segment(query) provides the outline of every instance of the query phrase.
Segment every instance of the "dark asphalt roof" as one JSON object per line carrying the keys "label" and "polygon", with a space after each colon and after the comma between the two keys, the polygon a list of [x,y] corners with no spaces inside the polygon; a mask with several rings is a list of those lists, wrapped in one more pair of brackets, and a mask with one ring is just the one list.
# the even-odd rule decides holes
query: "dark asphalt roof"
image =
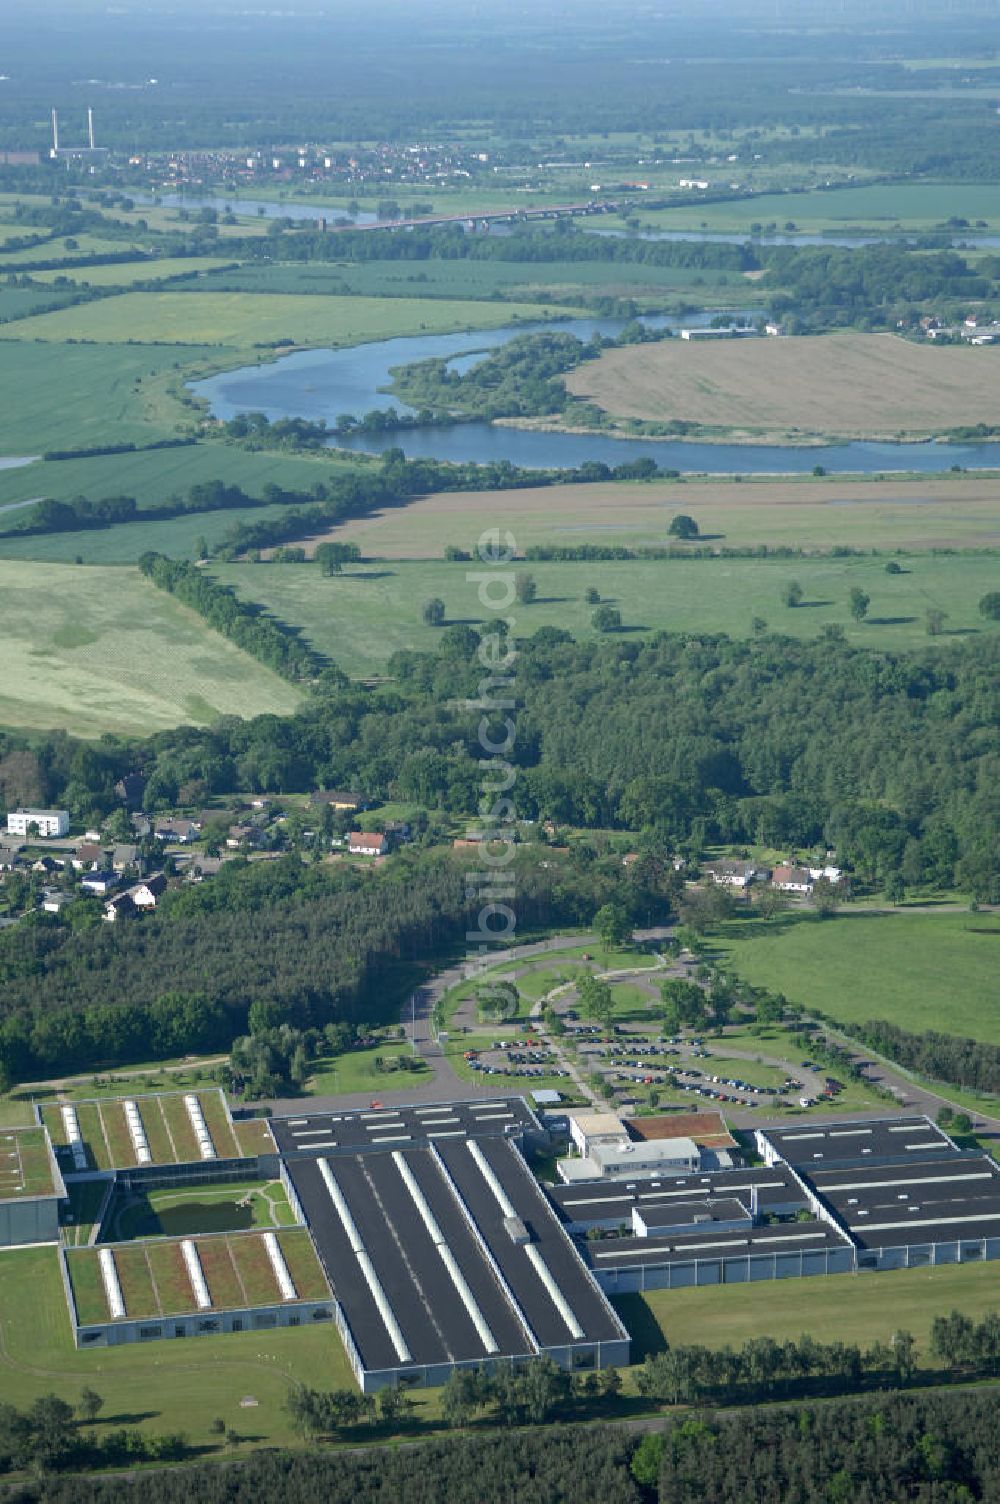
{"label": "dark asphalt roof", "polygon": [[522,1097],[515,1096],[456,1103],[434,1104],[340,1112],[302,1113],[269,1119],[280,1152],[286,1156],[304,1153],[323,1155],[372,1147],[403,1148],[449,1137],[476,1137],[507,1133],[517,1137],[527,1128],[538,1127],[535,1116]]}
{"label": "dark asphalt roof", "polygon": [[812,1173],[809,1177],[820,1194],[862,1247],[875,1248],[1000,1237],[1000,1168],[986,1155],[953,1155],[944,1160],[916,1161],[898,1165],[851,1167]]}
{"label": "dark asphalt roof", "polygon": [[649,1204],[639,1208],[639,1214],[647,1227],[655,1227],[658,1232],[666,1232],[670,1227],[685,1228],[697,1223],[704,1223],[709,1228],[713,1221],[732,1222],[750,1219],[749,1207],[735,1197],[716,1197],[663,1204]]}
{"label": "dark asphalt roof", "polygon": [[766,1129],[766,1137],[783,1158],[794,1166],[808,1167],[823,1163],[831,1164],[872,1159],[902,1159],[957,1152],[948,1137],[926,1117],[911,1117],[888,1120],[838,1121],[827,1123],[814,1122],[793,1127]]}
{"label": "dark asphalt roof", "polygon": [[752,1255],[797,1254],[849,1246],[846,1238],[825,1222],[815,1220],[731,1231],[720,1231],[709,1226],[704,1231],[676,1236],[642,1238],[636,1237],[600,1239],[587,1245],[586,1258],[598,1274],[648,1265],[681,1264],[699,1260],[714,1260]]}
{"label": "dark asphalt roof", "polygon": [[[366,1369],[399,1367],[398,1356],[373,1294],[325,1184],[319,1162],[324,1157],[340,1190],[415,1364],[484,1360],[489,1354],[406,1183],[389,1145],[322,1156],[292,1156],[287,1167],[314,1239]],[[519,1355],[532,1352],[531,1332],[544,1345],[568,1344],[572,1336],[523,1247],[515,1244],[504,1225],[502,1209],[463,1139],[445,1139],[436,1147],[403,1147],[401,1151],[502,1355]],[[624,1333],[515,1149],[500,1136],[477,1139],[582,1328],[587,1340],[620,1338]],[[497,1277],[490,1255],[502,1273]]]}
{"label": "dark asphalt roof", "polygon": [[[586,1270],[573,1245],[557,1221],[542,1191],[515,1150],[501,1138],[482,1139],[479,1146],[519,1217],[525,1223],[538,1250],[588,1341],[621,1339],[623,1331],[615,1315]],[[572,1339],[568,1326],[531,1262],[524,1246],[514,1244],[504,1224],[504,1211],[465,1142],[450,1140],[436,1146],[457,1190],[485,1238],[507,1284],[541,1346],[568,1345]]]}
{"label": "dark asphalt roof", "polygon": [[618,1184],[597,1181],[550,1189],[548,1193],[560,1216],[569,1222],[580,1223],[615,1220],[629,1223],[633,1205],[642,1208],[697,1198],[724,1196],[748,1200],[756,1187],[759,1211],[765,1212],[774,1208],[807,1204],[806,1196],[787,1167],[776,1165],[770,1168],[758,1167],[636,1182],[634,1190],[627,1190]]}

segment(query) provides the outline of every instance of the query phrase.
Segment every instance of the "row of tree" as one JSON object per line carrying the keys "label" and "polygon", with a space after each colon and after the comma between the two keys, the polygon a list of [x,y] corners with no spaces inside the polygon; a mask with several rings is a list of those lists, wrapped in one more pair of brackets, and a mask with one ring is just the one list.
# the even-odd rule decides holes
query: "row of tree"
{"label": "row of tree", "polygon": [[296,681],[314,678],[329,668],[327,661],[304,642],[298,630],[263,612],[257,604],[241,600],[231,588],[221,585],[196,566],[186,561],[173,561],[166,556],[150,551],[141,555],[138,561],[139,570],[156,585],[199,613],[212,627],[234,642],[239,647],[284,677]]}

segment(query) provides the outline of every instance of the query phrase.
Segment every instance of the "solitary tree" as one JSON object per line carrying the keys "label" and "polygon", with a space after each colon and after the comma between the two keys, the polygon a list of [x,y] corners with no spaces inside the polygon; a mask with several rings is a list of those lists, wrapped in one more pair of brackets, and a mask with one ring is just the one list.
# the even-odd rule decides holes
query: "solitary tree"
{"label": "solitary tree", "polygon": [[518,572],[515,576],[515,592],[517,600],[522,604],[530,604],[536,600],[537,594],[537,584],[533,575],[526,572]]}
{"label": "solitary tree", "polygon": [[797,607],[801,604],[803,597],[803,590],[801,585],[796,579],[785,583],[781,593],[781,598],[784,604],[791,609]]}
{"label": "solitary tree", "polygon": [[587,588],[585,595],[585,600],[588,605],[598,605],[601,599],[599,591],[596,587],[592,586]]}
{"label": "solitary tree", "polygon": [[940,609],[928,608],[925,613],[925,622],[927,634],[931,636],[941,635],[948,614]]}
{"label": "solitary tree", "polygon": [[611,902],[602,906],[594,916],[594,928],[600,936],[603,948],[606,952],[631,940],[633,925],[625,909],[618,903]]}
{"label": "solitary tree", "polygon": [[887,876],[885,884],[885,895],[888,902],[896,907],[905,900],[905,885],[901,872],[897,870]]}
{"label": "solitary tree", "polygon": [[850,613],[854,620],[860,623],[867,616],[870,604],[870,596],[856,585],[851,591],[849,602]]}
{"label": "solitary tree", "polygon": [[885,566],[885,574],[897,576],[903,573],[901,565],[895,560],[890,560]]}
{"label": "solitary tree", "polygon": [[589,974],[580,979],[577,988],[580,1004],[586,1016],[607,1027],[613,1015],[614,1009],[613,999],[610,984]]}
{"label": "solitary tree", "polygon": [[424,603],[422,610],[422,618],[425,624],[432,626],[440,626],[444,623],[446,610],[444,602],[439,598],[433,598]]}
{"label": "solitary tree", "polygon": [[699,536],[699,528],[697,522],[690,516],[686,514],[679,514],[674,517],[669,525],[668,532],[671,536],[684,540],[692,539]]}
{"label": "solitary tree", "polygon": [[597,631],[608,633],[620,630],[622,623],[621,612],[615,608],[605,604],[598,607],[591,619],[592,625]]}
{"label": "solitary tree", "polygon": [[981,597],[978,603],[978,608],[981,615],[990,620],[1000,620],[1000,590],[987,593]]}
{"label": "solitary tree", "polygon": [[78,1404],[78,1413],[83,1420],[93,1422],[103,1407],[104,1401],[102,1396],[87,1385],[81,1392]]}

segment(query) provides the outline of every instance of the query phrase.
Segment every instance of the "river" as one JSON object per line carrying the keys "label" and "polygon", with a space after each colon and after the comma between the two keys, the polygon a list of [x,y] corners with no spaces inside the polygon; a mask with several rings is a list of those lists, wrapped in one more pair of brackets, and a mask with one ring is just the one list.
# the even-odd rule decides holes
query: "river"
{"label": "river", "polygon": [[[1000,468],[1000,441],[964,444],[852,442],[820,446],[758,445],[621,438],[601,433],[544,432],[478,421],[337,438],[337,447],[374,454],[398,446],[408,458],[435,458],[459,463],[505,461],[523,468],[575,468],[590,460],[613,466],[640,458],[653,458],[661,468],[708,474],[807,473],[820,464],[832,473],[876,473],[901,470],[940,473],[959,465],[966,468]],[[208,402],[213,415],[225,421],[244,411],[264,412],[271,421],[292,416],[333,424],[340,414],[361,415],[376,408],[410,414],[413,410],[386,392],[392,367],[434,357],[453,357],[465,367],[475,359],[473,353],[495,348],[519,334],[549,330],[568,332],[586,341],[596,332],[613,336],[624,326],[624,320],[594,318],[507,326],[490,330],[396,338],[338,350],[321,349],[297,352],[269,363],[235,369],[191,384],[191,391]],[[686,325],[706,322],[715,310],[683,319]],[[663,317],[647,321],[658,326],[679,322]]]}

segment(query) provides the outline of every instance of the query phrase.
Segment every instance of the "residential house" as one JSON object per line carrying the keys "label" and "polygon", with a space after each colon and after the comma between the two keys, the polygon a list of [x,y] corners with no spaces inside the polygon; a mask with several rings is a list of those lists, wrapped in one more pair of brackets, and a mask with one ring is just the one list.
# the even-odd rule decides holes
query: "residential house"
{"label": "residential house", "polygon": [[231,825],[226,840],[227,849],[236,850],[245,847],[260,847],[265,837],[265,832],[259,825],[245,823]]}
{"label": "residential house", "polygon": [[405,821],[394,820],[386,822],[385,833],[390,845],[394,847],[409,842],[412,834],[410,824]]}
{"label": "residential house", "polygon": [[90,841],[84,841],[77,846],[75,854],[70,858],[73,868],[77,871],[85,871],[94,870],[103,865],[106,853],[98,842]]}
{"label": "residential house", "polygon": [[135,835],[137,839],[144,839],[150,836],[153,830],[153,822],[145,815],[141,813],[135,813],[130,816],[130,822]]}
{"label": "residential house", "polygon": [[135,908],[140,910],[155,909],[158,900],[166,890],[167,882],[165,874],[161,872],[153,875],[128,889],[128,894]]}
{"label": "residential house", "polygon": [[766,880],[770,875],[770,869],[756,862],[725,859],[714,863],[706,864],[706,870],[715,884],[745,890],[756,880]]}
{"label": "residential house", "polygon": [[809,867],[809,873],[814,882],[823,879],[835,884],[839,883],[843,877],[843,870],[833,865],[828,864],[818,867]]}
{"label": "residential house", "polygon": [[72,895],[58,890],[44,889],[42,897],[42,908],[44,912],[58,915],[72,900]]}
{"label": "residential house", "polygon": [[112,870],[91,870],[82,879],[80,885],[80,891],[93,896],[104,897],[120,884],[120,875]]}
{"label": "residential house", "polygon": [[62,868],[64,864],[49,856],[43,855],[36,860],[30,865],[33,872],[44,874],[51,874]]}
{"label": "residential house", "polygon": [[813,886],[813,878],[808,868],[787,864],[779,864],[773,871],[772,880],[773,886],[782,891],[806,895],[812,894]]}
{"label": "residential house", "polygon": [[369,802],[362,793],[340,790],[320,790],[312,793],[310,797],[310,803],[318,807],[329,806],[337,810],[354,812],[366,810],[369,806]]}
{"label": "residential house", "polygon": [[130,868],[138,865],[140,858],[140,851],[138,846],[130,843],[121,843],[115,845],[112,851],[112,867],[115,872],[121,873]]}
{"label": "residential house", "polygon": [[384,832],[372,832],[352,831],[348,838],[348,849],[353,854],[362,854],[368,856],[382,856],[388,851],[388,841]]}
{"label": "residential house", "polygon": [[70,822],[69,811],[63,810],[21,808],[7,814],[7,832],[27,838],[31,833],[43,837],[62,837],[68,833]]}
{"label": "residential house", "polygon": [[136,912],[130,891],[125,891],[113,896],[105,902],[104,919],[108,922],[115,922],[120,919],[132,917]]}
{"label": "residential house", "polygon": [[154,824],[153,833],[157,839],[168,843],[189,844],[197,839],[200,832],[200,826],[197,821],[178,817],[157,818]]}

